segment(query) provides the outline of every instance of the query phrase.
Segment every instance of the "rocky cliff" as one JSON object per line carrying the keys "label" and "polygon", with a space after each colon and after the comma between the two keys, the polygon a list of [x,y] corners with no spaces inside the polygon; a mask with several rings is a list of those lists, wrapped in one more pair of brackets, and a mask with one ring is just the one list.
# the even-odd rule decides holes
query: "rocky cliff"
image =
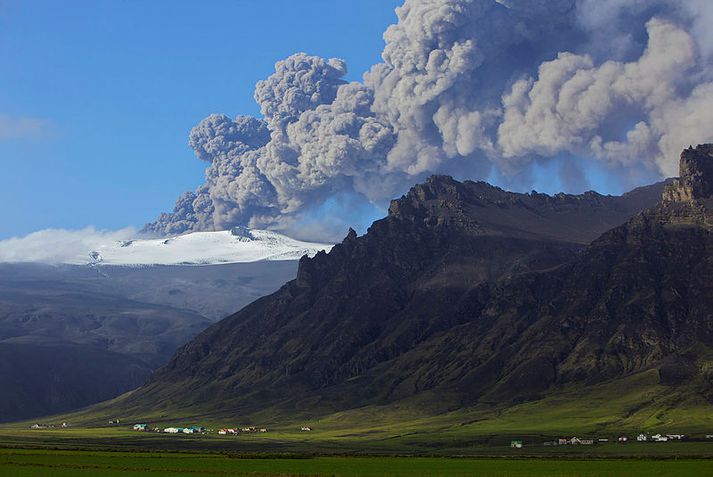
{"label": "rocky cliff", "polygon": [[682,152],[680,158],[680,177],[674,180],[666,186],[663,197],[663,203],[668,204],[678,202],[690,202],[713,197],[713,143],[712,144],[698,145],[695,149],[691,146]]}

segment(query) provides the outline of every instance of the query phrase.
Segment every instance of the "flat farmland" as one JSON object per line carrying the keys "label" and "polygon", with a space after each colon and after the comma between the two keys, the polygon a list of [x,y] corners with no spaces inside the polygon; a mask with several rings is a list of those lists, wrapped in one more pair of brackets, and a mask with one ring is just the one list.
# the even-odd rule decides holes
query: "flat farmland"
{"label": "flat farmland", "polygon": [[68,451],[1,449],[0,454],[0,477],[62,477],[85,476],[110,477],[167,476],[213,476],[217,475],[256,476],[470,476],[524,477],[529,476],[593,477],[617,475],[638,476],[674,476],[713,475],[713,460],[701,459],[602,459],[500,458],[384,457],[256,457],[232,456],[228,454],[145,452]]}

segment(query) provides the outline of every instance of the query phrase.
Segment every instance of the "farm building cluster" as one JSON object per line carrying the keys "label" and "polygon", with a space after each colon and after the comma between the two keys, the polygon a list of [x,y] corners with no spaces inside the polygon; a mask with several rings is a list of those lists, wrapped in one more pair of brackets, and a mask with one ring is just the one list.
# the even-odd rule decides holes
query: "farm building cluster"
{"label": "farm building cluster", "polygon": [[686,436],[682,434],[664,434],[666,435],[658,434],[651,435],[645,434],[639,434],[637,437],[637,441],[642,442],[664,442],[680,440],[685,440]]}
{"label": "farm building cluster", "polygon": [[51,429],[60,428],[65,428],[69,427],[67,422],[63,422],[61,425],[49,424],[43,424],[37,423],[30,426],[30,429],[35,430]]}
{"label": "farm building cluster", "polygon": [[192,426],[188,427],[172,427],[164,428],[162,432],[169,434],[180,434],[178,433],[187,434],[203,434],[207,433],[207,429],[201,426]]}
{"label": "farm building cluster", "polygon": [[220,435],[237,435],[243,433],[264,433],[268,432],[268,429],[264,427],[243,427],[241,428],[224,428],[219,430],[218,433]]}
{"label": "farm building cluster", "polygon": [[585,438],[573,437],[571,438],[560,438],[556,440],[550,441],[545,442],[544,445],[548,446],[571,445],[593,445],[596,443],[601,443],[608,442],[608,439],[601,439]]}
{"label": "farm building cluster", "polygon": [[151,428],[148,424],[144,423],[138,423],[133,425],[133,430],[136,431],[153,432],[171,434],[206,434],[209,430],[202,426],[172,427],[168,427],[164,428],[155,427]]}
{"label": "farm building cluster", "polygon": [[[623,444],[635,440],[631,438],[622,435],[615,438],[582,438],[578,437],[566,438],[561,438],[554,440],[544,442],[544,446],[582,445],[606,444],[612,442]],[[681,441],[686,440],[686,435],[682,434],[647,434],[641,433],[635,439],[637,442],[658,442]],[[523,440],[512,440],[510,444],[511,448],[523,448]],[[713,439],[713,435],[706,435],[705,439]]]}
{"label": "farm building cluster", "polygon": [[[202,426],[174,427],[165,427],[167,428],[151,427],[145,423],[138,423],[133,425],[133,431],[152,432],[170,434],[208,434],[213,431]],[[235,435],[251,433],[267,433],[268,429],[265,427],[245,427],[237,428],[222,428],[217,431],[217,435]]]}

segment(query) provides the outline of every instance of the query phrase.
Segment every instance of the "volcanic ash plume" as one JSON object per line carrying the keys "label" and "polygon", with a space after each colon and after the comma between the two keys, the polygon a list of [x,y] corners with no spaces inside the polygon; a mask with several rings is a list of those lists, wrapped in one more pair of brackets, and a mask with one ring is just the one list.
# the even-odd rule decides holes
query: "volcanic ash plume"
{"label": "volcanic ash plume", "polygon": [[374,65],[361,82],[345,83],[346,63],[338,58],[326,59],[299,53],[277,63],[274,74],[257,84],[254,97],[264,118],[211,115],[191,130],[189,143],[199,159],[208,162],[205,184],[179,197],[173,212],[146,226],[147,232],[173,234],[196,230],[224,229],[237,225],[289,229],[336,196],[381,205],[427,175],[440,172],[473,179],[497,177],[527,186],[534,165],[563,160],[560,177],[565,188],[587,186],[584,164],[595,163],[621,177],[661,177],[675,174],[677,151],[690,144],[713,140],[713,35],[706,26],[713,22],[713,3],[704,0],[409,0],[397,9],[398,23],[387,28],[381,63]]}

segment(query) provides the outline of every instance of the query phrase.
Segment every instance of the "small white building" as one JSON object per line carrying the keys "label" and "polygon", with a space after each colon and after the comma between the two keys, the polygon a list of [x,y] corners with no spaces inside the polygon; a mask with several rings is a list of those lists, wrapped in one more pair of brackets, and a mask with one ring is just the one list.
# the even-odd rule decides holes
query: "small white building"
{"label": "small white building", "polygon": [[643,434],[639,434],[637,437],[637,441],[642,442],[646,442],[648,439],[647,435]]}
{"label": "small white building", "polygon": [[179,433],[179,429],[174,427],[168,427],[170,428],[165,428],[163,432],[166,433],[173,434],[177,434]]}
{"label": "small white building", "polygon": [[301,431],[309,432],[312,431],[312,428],[308,426],[303,426],[301,429]]}
{"label": "small white building", "polygon": [[651,440],[655,442],[666,442],[670,439],[667,436],[659,434],[654,434],[656,435],[651,436]]}

